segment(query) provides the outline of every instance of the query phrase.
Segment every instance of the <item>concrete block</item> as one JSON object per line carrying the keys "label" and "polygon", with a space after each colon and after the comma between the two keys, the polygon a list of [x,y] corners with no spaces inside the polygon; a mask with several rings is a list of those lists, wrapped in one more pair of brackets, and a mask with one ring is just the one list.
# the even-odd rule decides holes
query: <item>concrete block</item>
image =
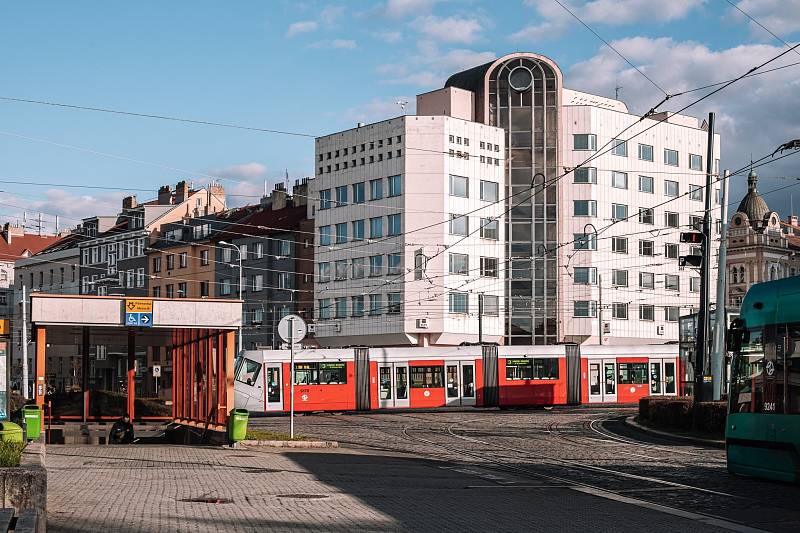
{"label": "concrete block", "polygon": [[44,533],[46,524],[47,488],[47,474],[45,464],[45,446],[37,442],[30,442],[23,453],[19,467],[0,469],[0,477],[2,477],[3,497],[3,507],[14,508],[18,515],[26,509],[36,513],[37,519],[36,530]]}

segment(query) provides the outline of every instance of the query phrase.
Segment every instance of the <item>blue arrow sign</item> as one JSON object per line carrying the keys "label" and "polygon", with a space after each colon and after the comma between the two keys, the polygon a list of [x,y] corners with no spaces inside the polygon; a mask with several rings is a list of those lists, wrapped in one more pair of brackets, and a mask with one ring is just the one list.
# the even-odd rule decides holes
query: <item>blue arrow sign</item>
{"label": "blue arrow sign", "polygon": [[152,327],[153,318],[152,317],[152,313],[146,313],[130,312],[125,314],[125,326],[133,326]]}
{"label": "blue arrow sign", "polygon": [[151,327],[152,323],[152,313],[140,313],[139,321],[141,326],[147,327]]}

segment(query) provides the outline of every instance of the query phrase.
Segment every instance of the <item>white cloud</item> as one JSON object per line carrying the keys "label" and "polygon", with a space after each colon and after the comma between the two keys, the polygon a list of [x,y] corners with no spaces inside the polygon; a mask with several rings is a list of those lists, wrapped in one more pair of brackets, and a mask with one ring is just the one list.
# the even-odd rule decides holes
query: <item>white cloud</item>
{"label": "white cloud", "polygon": [[320,22],[324,24],[329,26],[334,24],[343,16],[345,12],[345,8],[341,6],[325,6],[320,13],[319,18]]}
{"label": "white cloud", "polygon": [[226,178],[245,179],[261,178],[267,173],[267,167],[261,163],[255,162],[248,163],[236,164],[217,170],[212,174]]}
{"label": "white cloud", "polygon": [[385,77],[382,83],[391,84],[411,85],[428,89],[441,87],[449,76],[456,72],[494,60],[496,56],[493,52],[485,51],[475,51],[467,49],[452,49],[446,52],[441,52],[436,44],[431,41],[419,41],[417,45],[417,52],[407,57],[405,62],[395,64],[389,63],[378,66],[376,71]]}
{"label": "white cloud", "polygon": [[[771,31],[784,39],[796,32],[800,31],[800,0],[742,0],[736,4],[742,10],[754,18]],[[731,8],[731,13],[736,20],[747,22],[753,35],[769,39],[774,39],[764,29],[748,19],[738,10]]]}
{"label": "white cloud", "polygon": [[388,0],[380,7],[380,12],[386,17],[395,19],[407,17],[429,12],[439,0]]}
{"label": "white cloud", "polygon": [[[563,2],[588,25],[603,25],[618,26],[644,22],[654,22],[663,23],[684,18],[693,10],[702,6],[706,0],[673,0],[658,3],[658,18],[653,17],[654,0],[593,0],[586,2]],[[536,21],[511,34],[511,41],[539,42],[557,37],[579,23],[563,8],[551,0],[526,0],[525,4],[535,9],[538,16]]]}
{"label": "white cloud", "polygon": [[313,32],[317,30],[319,25],[316,21],[300,21],[291,24],[288,28],[286,34],[287,37],[292,37],[296,35],[304,33]]}
{"label": "white cloud", "polygon": [[373,122],[383,120],[404,114],[398,102],[407,102],[405,109],[405,113],[409,115],[415,114],[416,110],[415,106],[416,102],[415,98],[407,96],[397,96],[386,99],[374,98],[366,103],[346,109],[343,114],[344,118],[352,122]]}
{"label": "white cloud", "polygon": [[[683,112],[703,119],[711,111],[715,112],[722,145],[721,168],[736,169],[746,164],[751,153],[757,158],[772,152],[779,144],[798,137],[796,124],[800,122],[800,66],[784,69],[744,79]],[[737,77],[756,65],[780,53],[784,48],[763,44],[742,45],[722,50],[712,50],[700,43],[660,38],[635,37],[611,42],[617,48],[670,93],[677,92]],[[565,86],[605,96],[613,96],[615,83],[623,87],[619,97],[626,102],[633,113],[642,114],[662,98],[649,82],[606,47],[601,47],[594,57],[571,66],[565,77]],[[795,175],[799,159],[788,158],[765,167],[759,172],[763,175]],[[706,93],[711,89],[673,98],[659,110],[677,110]],[[772,195],[768,200],[771,208],[782,211],[787,210],[788,195]],[[745,190],[745,178],[739,177],[732,182],[731,201],[740,199]],[[797,58],[787,55],[763,69],[772,68],[794,62]],[[768,189],[766,182],[761,189]]]}
{"label": "white cloud", "polygon": [[384,32],[378,32],[374,34],[377,38],[391,44],[399,42],[402,38],[402,33],[398,31],[386,31]]}
{"label": "white cloud", "polygon": [[334,48],[347,49],[355,49],[357,46],[355,40],[341,39],[336,39],[331,42],[331,44]]}
{"label": "white cloud", "polygon": [[418,31],[427,36],[438,41],[445,42],[469,44],[477,40],[483,28],[478,19],[455,16],[443,18],[432,15],[417,18],[414,22],[414,26]]}

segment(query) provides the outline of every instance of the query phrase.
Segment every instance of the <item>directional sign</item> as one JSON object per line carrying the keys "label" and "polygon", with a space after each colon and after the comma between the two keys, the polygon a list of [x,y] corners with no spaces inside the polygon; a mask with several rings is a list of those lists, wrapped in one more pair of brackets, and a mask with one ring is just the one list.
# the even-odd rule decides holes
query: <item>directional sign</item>
{"label": "directional sign", "polygon": [[133,326],[152,327],[152,313],[128,312],[125,315],[125,325],[133,327]]}
{"label": "directional sign", "polygon": [[302,341],[305,337],[307,333],[307,327],[305,321],[299,316],[294,314],[290,314],[281,319],[278,325],[278,333],[282,340],[289,342],[290,340],[290,329],[292,330],[291,339],[295,343]]}
{"label": "directional sign", "polygon": [[153,377],[161,377],[161,365],[153,365],[152,369],[153,375]]}
{"label": "directional sign", "polygon": [[153,300],[149,299],[125,299],[125,307],[126,313],[153,313]]}

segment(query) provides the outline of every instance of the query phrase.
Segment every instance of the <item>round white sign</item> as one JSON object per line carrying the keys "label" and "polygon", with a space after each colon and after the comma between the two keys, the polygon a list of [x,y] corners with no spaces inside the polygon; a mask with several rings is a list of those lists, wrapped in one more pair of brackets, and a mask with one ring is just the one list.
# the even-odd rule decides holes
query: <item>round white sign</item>
{"label": "round white sign", "polygon": [[425,390],[423,394],[425,397],[429,397],[431,393],[429,392],[431,391]]}
{"label": "round white sign", "polygon": [[[290,314],[281,319],[278,325],[278,334],[284,342],[299,343],[306,337],[307,331],[307,326],[304,320],[299,316],[294,314]],[[290,337],[290,328],[291,330],[291,340]]]}

